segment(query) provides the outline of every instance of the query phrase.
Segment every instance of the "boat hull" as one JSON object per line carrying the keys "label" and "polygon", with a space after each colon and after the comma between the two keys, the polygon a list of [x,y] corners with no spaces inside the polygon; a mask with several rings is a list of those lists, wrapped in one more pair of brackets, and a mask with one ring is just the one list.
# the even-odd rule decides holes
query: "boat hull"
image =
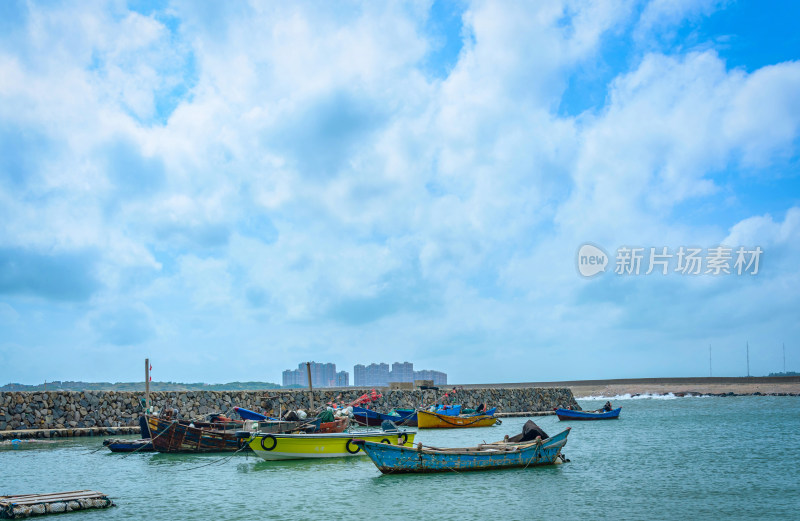
{"label": "boat hull", "polygon": [[388,474],[401,473],[423,473],[495,470],[519,467],[523,468],[553,464],[557,462],[561,450],[566,443],[570,428],[548,439],[522,444],[488,444],[472,448],[456,449],[445,449],[401,447],[365,441],[358,443],[382,473]]}
{"label": "boat hull", "polygon": [[601,420],[618,419],[621,411],[621,407],[609,411],[600,413],[583,411],[578,411],[567,409],[557,409],[556,414],[561,421],[582,421]]}
{"label": "boat hull", "polygon": [[348,457],[359,457],[365,455],[364,451],[353,443],[353,439],[365,439],[379,443],[398,445],[399,442],[404,446],[411,446],[416,432],[412,431],[386,432],[380,431],[367,431],[360,433],[355,432],[332,434],[265,434],[257,433],[249,441],[250,450],[266,461],[281,460],[329,458]]}
{"label": "boat hull", "polygon": [[353,411],[354,421],[361,425],[378,427],[382,426],[382,422],[387,420],[393,422],[398,426],[407,427],[416,427],[418,424],[416,411],[407,412],[398,416],[379,413],[373,410],[354,406]]}
{"label": "boat hull", "polygon": [[449,416],[426,411],[418,411],[418,428],[458,428],[481,427],[493,426],[497,423],[497,419],[493,416],[480,415],[470,416]]}
{"label": "boat hull", "polygon": [[110,439],[104,441],[104,445],[112,452],[151,452],[155,450],[150,439],[129,440],[123,439]]}
{"label": "boat hull", "polygon": [[150,430],[153,448],[159,452],[234,452],[243,448],[244,441],[237,438],[235,429],[218,429],[210,427],[199,427],[177,420],[147,415],[147,419]]}

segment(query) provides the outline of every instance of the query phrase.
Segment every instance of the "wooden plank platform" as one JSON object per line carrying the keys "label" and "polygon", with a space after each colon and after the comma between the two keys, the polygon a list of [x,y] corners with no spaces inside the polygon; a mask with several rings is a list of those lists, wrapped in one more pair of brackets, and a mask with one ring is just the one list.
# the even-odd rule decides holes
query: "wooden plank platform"
{"label": "wooden plank platform", "polygon": [[103,493],[89,490],[74,491],[40,494],[30,494],[7,496],[0,496],[0,518],[9,519],[19,519],[31,516],[69,512],[90,509],[111,507],[115,504]]}

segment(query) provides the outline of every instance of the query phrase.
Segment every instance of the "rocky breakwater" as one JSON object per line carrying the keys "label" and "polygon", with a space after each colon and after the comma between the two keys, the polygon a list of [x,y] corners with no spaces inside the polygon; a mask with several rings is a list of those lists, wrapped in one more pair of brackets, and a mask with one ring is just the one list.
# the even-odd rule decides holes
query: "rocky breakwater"
{"label": "rocky breakwater", "polygon": [[48,391],[46,392],[12,392],[0,393],[0,431],[26,429],[59,429],[120,426],[125,425],[137,425],[139,404],[137,393],[105,391],[70,392],[66,391]]}
{"label": "rocky breakwater", "polygon": [[[136,428],[141,409],[140,401],[145,395],[141,392],[89,391],[83,392],[50,391],[46,392],[12,392],[0,393],[0,431],[15,431],[36,430],[42,437],[108,433],[119,427]],[[311,399],[316,409],[328,403],[348,404],[366,393],[371,394],[371,389],[316,389],[312,394],[305,390],[217,391],[151,392],[151,401],[158,410],[165,407],[177,409],[182,418],[201,418],[212,413],[233,414],[233,407],[238,406],[276,416],[288,410],[311,409]],[[570,388],[486,388],[482,389],[432,390],[399,390],[375,389],[382,396],[372,403],[374,409],[385,411],[394,408],[418,408],[440,403],[462,404],[466,408],[474,408],[481,404],[491,407],[497,406],[499,412],[510,413],[547,411],[560,406],[579,407]]]}

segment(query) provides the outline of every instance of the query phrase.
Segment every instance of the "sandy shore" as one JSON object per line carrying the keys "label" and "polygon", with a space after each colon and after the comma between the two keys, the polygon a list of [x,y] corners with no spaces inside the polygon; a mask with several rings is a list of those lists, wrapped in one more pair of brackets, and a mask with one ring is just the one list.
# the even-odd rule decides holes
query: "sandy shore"
{"label": "sandy shore", "polygon": [[462,385],[466,388],[486,388],[547,387],[570,388],[576,398],[597,397],[610,397],[626,395],[658,394],[656,395],[677,394],[726,395],[769,395],[774,394],[800,396],[800,376],[784,376],[780,377],[698,377],[676,378],[650,378],[537,382]]}
{"label": "sandy shore", "polygon": [[736,395],[773,394],[783,394],[800,395],[800,383],[780,384],[769,383],[759,384],[693,384],[666,383],[662,384],[628,384],[592,385],[568,385],[576,398],[597,397],[595,396],[610,397],[625,395],[659,394],[660,395],[686,393],[710,395],[716,395],[732,393]]}

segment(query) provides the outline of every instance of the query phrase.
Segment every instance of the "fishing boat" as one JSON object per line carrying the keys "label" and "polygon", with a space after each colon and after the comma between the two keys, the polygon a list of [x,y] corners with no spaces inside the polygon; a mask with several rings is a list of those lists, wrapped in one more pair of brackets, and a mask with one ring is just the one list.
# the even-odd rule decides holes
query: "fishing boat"
{"label": "fishing boat", "polygon": [[[150,430],[153,447],[157,452],[234,452],[243,449],[246,445],[239,433],[246,432],[248,436],[251,432],[256,430],[266,433],[275,433],[296,432],[305,429],[313,431],[319,430],[321,424],[319,418],[308,422],[282,421],[278,420],[261,422],[247,421],[242,424],[195,422],[176,419],[171,417],[147,415],[147,419]],[[340,425],[340,429],[344,430],[344,425]]]}
{"label": "fishing boat", "polygon": [[483,415],[492,416],[496,413],[497,409],[497,407],[493,407],[484,411],[480,411],[470,412],[465,411],[462,415],[467,416],[474,416]]}
{"label": "fishing boat", "polygon": [[595,420],[618,419],[621,411],[621,407],[619,407],[610,411],[594,412],[596,411],[580,411],[568,409],[562,409],[560,408],[556,409],[556,414],[560,420],[564,421],[571,420]]}
{"label": "fishing boat", "polygon": [[483,414],[467,416],[452,416],[421,410],[417,412],[418,418],[418,428],[454,428],[485,427],[500,424],[500,420],[493,416]]}
{"label": "fishing boat", "polygon": [[556,463],[561,455],[561,450],[566,443],[570,428],[544,441],[540,438],[522,443],[513,443],[499,442],[462,448],[439,448],[420,445],[409,447],[378,443],[371,440],[359,439],[352,442],[364,451],[383,474],[404,473],[431,473],[435,472],[491,470],[518,467],[524,468],[552,464]]}
{"label": "fishing boat", "polygon": [[151,452],[155,450],[150,439],[148,438],[141,439],[107,439],[103,441],[103,445],[107,447],[112,452]]}
{"label": "fishing boat", "polygon": [[353,406],[353,418],[356,423],[367,426],[380,426],[383,421],[390,421],[399,426],[404,426],[413,427],[417,426],[417,417],[416,410],[409,410],[405,409],[401,410],[397,410],[398,415],[385,414],[369,409]]}
{"label": "fishing boat", "polygon": [[272,418],[260,413],[253,411],[240,407],[233,407],[233,410],[244,420],[254,420],[258,421],[273,420],[277,420],[277,418]]}
{"label": "fishing boat", "polygon": [[408,430],[396,430],[392,431],[378,430],[342,433],[284,434],[273,434],[255,433],[247,441],[251,450],[266,461],[299,459],[349,457],[365,455],[359,446],[354,443],[355,439],[366,440],[382,444],[390,444],[404,446],[412,446],[416,432]]}

